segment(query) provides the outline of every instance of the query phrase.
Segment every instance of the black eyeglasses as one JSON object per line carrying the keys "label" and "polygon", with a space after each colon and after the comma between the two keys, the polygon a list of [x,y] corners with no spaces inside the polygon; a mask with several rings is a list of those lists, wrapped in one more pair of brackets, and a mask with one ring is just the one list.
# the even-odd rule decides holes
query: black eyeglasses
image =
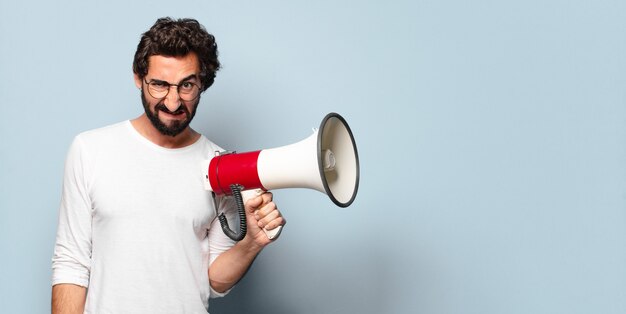
{"label": "black eyeglasses", "polygon": [[168,82],[159,80],[151,80],[149,83],[144,77],[144,81],[148,86],[147,90],[149,94],[153,97],[157,99],[162,99],[166,97],[169,93],[171,86],[176,86],[180,98],[185,101],[192,101],[198,98],[200,91],[200,87],[196,84],[192,82],[188,81],[184,81],[178,84],[172,84]]}

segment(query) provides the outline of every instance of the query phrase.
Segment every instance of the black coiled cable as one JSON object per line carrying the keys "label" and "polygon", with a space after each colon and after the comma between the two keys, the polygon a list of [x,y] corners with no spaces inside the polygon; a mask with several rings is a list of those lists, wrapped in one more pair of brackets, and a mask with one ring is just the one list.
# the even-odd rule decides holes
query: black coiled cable
{"label": "black coiled cable", "polygon": [[242,196],[241,194],[242,186],[236,184],[232,184],[230,188],[235,199],[236,204],[239,218],[240,222],[239,227],[239,234],[230,229],[227,219],[223,212],[218,216],[223,232],[231,239],[235,241],[239,241],[243,239],[247,233],[247,229],[245,209]]}

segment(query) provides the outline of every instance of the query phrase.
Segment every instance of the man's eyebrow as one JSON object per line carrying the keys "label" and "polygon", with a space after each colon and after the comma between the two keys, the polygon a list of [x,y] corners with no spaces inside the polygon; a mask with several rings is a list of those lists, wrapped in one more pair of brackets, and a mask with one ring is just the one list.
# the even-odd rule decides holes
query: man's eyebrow
{"label": "man's eyebrow", "polygon": [[157,79],[151,79],[149,83],[161,83],[161,84],[165,83],[170,84],[166,81]]}
{"label": "man's eyebrow", "polygon": [[198,77],[198,75],[196,74],[192,74],[188,76],[181,80],[179,83],[187,81],[193,79],[197,79]]}
{"label": "man's eyebrow", "polygon": [[[188,76],[179,81],[178,84],[194,79],[198,79],[198,75],[196,74],[192,74]],[[163,83],[172,84],[167,81],[158,79],[151,79],[150,82]]]}

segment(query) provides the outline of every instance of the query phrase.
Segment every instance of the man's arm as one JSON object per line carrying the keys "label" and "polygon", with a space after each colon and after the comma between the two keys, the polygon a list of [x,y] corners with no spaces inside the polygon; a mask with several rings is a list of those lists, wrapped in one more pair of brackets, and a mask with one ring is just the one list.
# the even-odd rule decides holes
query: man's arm
{"label": "man's arm", "polygon": [[262,229],[266,228],[270,230],[285,224],[285,221],[273,202],[271,193],[265,193],[257,197],[249,200],[245,203],[248,230],[245,238],[234,245],[233,247],[219,255],[209,268],[209,278],[211,287],[216,291],[221,293],[226,291],[233,287],[245,274],[256,257],[264,247],[273,241],[269,239]]}
{"label": "man's arm", "polygon": [[86,294],[86,288],[84,287],[72,284],[58,284],[53,286],[52,291],[52,314],[82,314],[84,310]]}
{"label": "man's arm", "polygon": [[63,184],[56,239],[52,261],[52,314],[77,313],[83,313],[85,304],[87,286],[89,282],[91,259],[91,243],[92,209],[87,180],[90,172],[85,166],[88,162],[85,146],[80,137],[76,136],[66,156],[63,180]]}
{"label": "man's arm", "polygon": [[243,277],[262,248],[257,246],[249,241],[249,237],[246,237],[230,249],[219,256],[211,265],[209,269],[209,278],[211,287],[217,292],[222,293],[230,289]]}

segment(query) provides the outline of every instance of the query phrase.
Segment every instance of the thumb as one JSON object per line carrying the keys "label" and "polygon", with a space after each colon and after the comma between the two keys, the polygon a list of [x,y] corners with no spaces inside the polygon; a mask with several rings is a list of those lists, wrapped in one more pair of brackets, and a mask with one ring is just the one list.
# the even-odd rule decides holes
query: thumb
{"label": "thumb", "polygon": [[262,206],[263,200],[262,196],[259,195],[248,200],[247,201],[245,204],[246,207],[248,212],[253,212],[258,209],[258,207]]}

